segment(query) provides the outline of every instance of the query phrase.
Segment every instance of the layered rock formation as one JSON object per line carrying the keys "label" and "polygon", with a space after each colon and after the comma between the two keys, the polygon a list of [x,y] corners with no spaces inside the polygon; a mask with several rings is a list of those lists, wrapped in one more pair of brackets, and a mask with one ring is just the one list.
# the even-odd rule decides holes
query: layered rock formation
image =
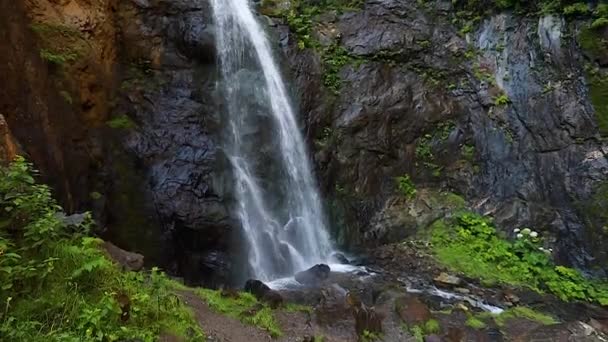
{"label": "layered rock formation", "polygon": [[522,16],[507,12],[483,18],[478,24],[459,27],[452,3],[444,1],[422,2],[402,0],[372,0],[355,10],[322,8],[315,14],[306,16],[306,5],[292,9],[291,17],[276,18],[283,52],[294,77],[311,142],[315,149],[319,175],[329,196],[342,242],[349,244],[366,241],[387,242],[387,236],[404,237],[403,224],[389,224],[379,228],[374,222],[386,219],[388,210],[416,221],[417,213],[433,206],[427,203],[412,209],[409,204],[395,208],[396,176],[410,175],[416,187],[433,189],[465,196],[470,207],[484,214],[491,214],[505,230],[529,226],[550,233],[558,261],[588,268],[605,268],[607,258],[605,218],[587,209],[608,177],[608,146],[600,135],[596,111],[591,103],[585,69],[597,67],[584,54],[577,36],[587,24],[552,16]]}

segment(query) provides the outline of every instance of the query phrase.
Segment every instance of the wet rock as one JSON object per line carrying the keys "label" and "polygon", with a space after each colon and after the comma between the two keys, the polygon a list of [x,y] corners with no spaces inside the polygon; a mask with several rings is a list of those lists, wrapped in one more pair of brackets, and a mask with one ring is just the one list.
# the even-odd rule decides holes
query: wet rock
{"label": "wet rock", "polygon": [[299,272],[295,276],[295,280],[302,284],[307,285],[317,285],[321,283],[321,282],[329,277],[331,271],[329,266],[324,264],[319,264],[312,267],[307,270]]}
{"label": "wet rock", "polygon": [[245,284],[244,291],[248,292],[254,295],[259,301],[263,301],[269,304],[271,308],[276,308],[280,306],[283,302],[283,298],[281,294],[277,291],[273,290],[261,281],[254,279],[249,279]]}
{"label": "wet rock", "polygon": [[461,279],[457,277],[444,272],[443,272],[438,275],[438,276],[434,278],[434,282],[439,286],[446,287],[453,287],[458,286],[462,284],[462,280]]}
{"label": "wet rock", "polygon": [[418,297],[414,296],[406,296],[395,299],[395,308],[398,314],[402,321],[409,325],[413,325],[422,324],[432,318],[430,310],[427,305],[422,302]]}
{"label": "wet rock", "polygon": [[332,256],[335,260],[342,264],[350,264],[350,262],[343,254],[339,253],[334,253]]}
{"label": "wet rock", "polygon": [[108,241],[104,241],[102,247],[106,252],[109,257],[114,261],[120,265],[125,269],[131,271],[138,271],[142,269],[144,265],[144,256],[140,254],[127,251],[120,248]]}
{"label": "wet rock", "polygon": [[261,281],[259,280],[254,279],[250,279],[245,283],[244,290],[244,291],[248,292],[252,294],[257,298],[259,299],[263,298],[266,293],[272,290],[269,287]]}

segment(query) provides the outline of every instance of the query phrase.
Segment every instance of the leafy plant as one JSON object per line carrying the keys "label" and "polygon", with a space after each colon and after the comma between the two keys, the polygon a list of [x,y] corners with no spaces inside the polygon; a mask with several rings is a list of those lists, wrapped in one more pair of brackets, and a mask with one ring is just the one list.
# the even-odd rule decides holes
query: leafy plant
{"label": "leafy plant", "polygon": [[405,198],[409,199],[413,198],[416,194],[416,188],[409,175],[404,175],[396,178],[397,186],[398,190]]}
{"label": "leafy plant", "polygon": [[509,95],[503,94],[502,95],[496,96],[494,99],[494,105],[497,106],[502,106],[507,105],[512,102],[511,101],[508,96]]}
{"label": "leafy plant", "polygon": [[191,341],[203,341],[203,334],[192,314],[176,296],[173,290],[179,285],[171,281],[156,268],[148,274],[128,272],[123,272],[106,257],[99,247],[101,241],[88,235],[93,224],[89,214],[79,223],[66,223],[63,219],[65,215],[52,197],[48,186],[36,184],[34,177],[37,173],[23,157],[17,157],[9,166],[0,168],[0,287],[0,302],[5,307],[0,312],[0,336],[7,341],[106,341],[129,340],[153,341],[158,339],[162,331],[170,331]]}

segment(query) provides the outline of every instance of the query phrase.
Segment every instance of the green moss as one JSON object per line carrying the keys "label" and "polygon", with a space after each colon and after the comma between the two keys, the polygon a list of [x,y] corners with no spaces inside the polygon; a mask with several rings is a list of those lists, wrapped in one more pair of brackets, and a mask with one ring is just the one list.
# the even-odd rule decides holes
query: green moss
{"label": "green moss", "polygon": [[129,117],[127,115],[123,114],[124,115],[119,115],[106,122],[106,123],[110,128],[117,129],[131,129],[135,127],[136,127],[136,125],[134,121]]}
{"label": "green moss", "polygon": [[479,330],[486,328],[487,325],[483,321],[478,318],[474,317],[476,316],[471,316],[467,319],[466,324],[466,325],[474,329]]}
{"label": "green moss", "polygon": [[61,25],[49,23],[36,23],[31,26],[32,30],[37,34],[40,39],[41,48],[40,53],[41,58],[51,63],[61,66],[71,64],[79,59],[85,54],[89,47],[81,32],[65,25]]}
{"label": "green moss", "polygon": [[218,312],[240,320],[245,323],[256,326],[269,332],[274,337],[278,337],[283,334],[277,322],[271,309],[262,305],[249,293],[244,292],[240,293],[237,298],[225,297],[218,291],[207,289],[197,289],[196,293],[205,300],[212,309]]}
{"label": "green moss", "polygon": [[494,318],[496,322],[499,326],[504,326],[508,320],[515,318],[523,318],[537,322],[545,325],[549,325],[558,323],[554,318],[550,316],[540,312],[535,311],[529,308],[519,306],[506,310]]}
{"label": "green moss", "polygon": [[427,334],[434,334],[440,332],[440,328],[441,329],[438,321],[434,319],[431,319],[424,323],[424,332]]}

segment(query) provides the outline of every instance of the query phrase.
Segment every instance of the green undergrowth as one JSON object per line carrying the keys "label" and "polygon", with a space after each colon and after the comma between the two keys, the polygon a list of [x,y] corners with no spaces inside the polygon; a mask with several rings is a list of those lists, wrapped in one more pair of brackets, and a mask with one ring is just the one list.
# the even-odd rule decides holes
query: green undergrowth
{"label": "green undergrowth", "polygon": [[518,318],[536,322],[545,325],[557,324],[559,322],[553,317],[541,312],[536,311],[530,308],[521,306],[517,306],[506,310],[499,314],[495,314],[487,312],[478,313],[469,315],[469,316],[465,324],[469,327],[478,330],[484,329],[493,323],[499,327],[504,327],[510,320]]}
{"label": "green undergrowth", "polygon": [[438,321],[434,319],[430,319],[425,322],[421,324],[409,325],[403,323],[401,327],[404,331],[412,335],[416,342],[423,342],[425,337],[425,336],[438,333],[442,330]]}
{"label": "green undergrowth", "polygon": [[244,292],[238,293],[237,297],[224,296],[218,291],[207,289],[196,289],[195,293],[205,300],[212,309],[224,315],[238,319],[244,323],[256,326],[269,332],[274,337],[278,337],[282,336],[282,332],[271,308],[260,303],[256,299],[252,294]]}
{"label": "green undergrowth", "polygon": [[472,213],[462,212],[449,219],[436,221],[431,228],[431,239],[434,254],[439,261],[454,270],[479,279],[485,284],[500,283],[526,287],[541,293],[552,293],[564,301],[579,300],[608,305],[608,282],[586,278],[576,269],[555,265],[545,249],[540,250],[542,241],[538,234],[528,229],[521,230],[524,234],[518,234],[519,238],[512,242],[500,236],[489,219]]}
{"label": "green undergrowth", "polygon": [[0,334],[2,341],[112,341],[125,340],[156,341],[164,331],[191,341],[203,341],[204,337],[191,312],[173,292],[178,285],[156,269],[146,273],[125,272],[107,258],[100,248],[101,241],[88,235],[93,222],[87,214],[83,216],[82,222],[68,226],[62,219],[64,215],[61,209],[53,199],[48,186],[36,184],[34,177],[36,173],[30,164],[19,156],[10,166],[0,168],[0,289],[0,304]]}

